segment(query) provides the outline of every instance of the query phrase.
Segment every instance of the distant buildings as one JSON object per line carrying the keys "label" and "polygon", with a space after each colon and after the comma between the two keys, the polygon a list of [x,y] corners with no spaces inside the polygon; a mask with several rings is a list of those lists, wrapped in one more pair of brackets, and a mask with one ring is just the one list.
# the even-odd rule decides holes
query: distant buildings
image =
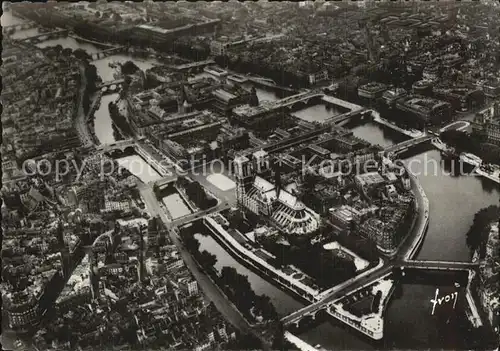
{"label": "distant buildings", "polygon": [[368,173],[361,174],[355,176],[355,182],[358,187],[365,191],[368,190],[372,189],[386,182],[386,180],[377,172],[370,172]]}
{"label": "distant buildings", "polygon": [[486,81],[480,82],[478,83],[478,87],[483,90],[486,96],[490,98],[496,98],[500,97],[500,82],[491,80],[492,81]]}
{"label": "distant buildings", "polygon": [[139,39],[144,39],[158,43],[164,43],[181,36],[192,35],[197,35],[214,32],[220,21],[217,18],[212,20],[200,21],[168,29],[147,24],[142,24],[133,28],[133,37]]}
{"label": "distant buildings", "polygon": [[395,205],[387,206],[380,209],[376,217],[369,218],[359,225],[359,233],[364,236],[372,240],[380,251],[385,254],[393,254],[407,233],[409,226],[409,220],[413,217],[414,199],[411,197],[400,197]]}
{"label": "distant buildings", "polygon": [[422,80],[415,82],[412,86],[412,90],[413,94],[425,96],[431,96],[435,82],[431,80]]}
{"label": "distant buildings", "polygon": [[358,96],[370,99],[375,99],[381,97],[387,89],[388,88],[385,84],[376,82],[373,82],[366,84],[358,88]]}
{"label": "distant buildings", "polygon": [[466,87],[441,86],[433,88],[433,95],[441,100],[449,102],[454,110],[463,112],[476,107],[480,106],[484,103],[485,99],[484,93],[481,90],[468,88]]}
{"label": "distant buildings", "polygon": [[486,313],[491,324],[498,331],[500,324],[500,297],[498,293],[500,290],[500,283],[498,279],[498,265],[500,260],[499,253],[500,249],[499,230],[499,223],[496,222],[491,225],[490,231],[486,245],[486,254],[484,262],[480,267],[479,282],[479,291],[480,301],[483,309]]}
{"label": "distant buildings", "polygon": [[451,104],[435,99],[417,95],[410,95],[410,96],[397,100],[396,107],[403,112],[410,112],[426,125],[433,124],[438,125],[451,119],[452,115],[452,111]]}
{"label": "distant buildings", "polygon": [[393,106],[397,100],[406,96],[407,96],[407,91],[404,89],[400,88],[396,88],[394,89],[390,89],[384,92],[382,96],[385,102],[388,106]]}
{"label": "distant buildings", "polygon": [[488,142],[496,145],[500,145],[500,102],[495,102],[492,106],[477,113],[472,125],[474,133],[485,136]]}
{"label": "distant buildings", "polygon": [[330,208],[330,219],[333,224],[340,227],[340,228],[348,230],[352,229],[352,225],[359,223],[361,216],[361,212],[347,205],[343,205],[338,208]]}

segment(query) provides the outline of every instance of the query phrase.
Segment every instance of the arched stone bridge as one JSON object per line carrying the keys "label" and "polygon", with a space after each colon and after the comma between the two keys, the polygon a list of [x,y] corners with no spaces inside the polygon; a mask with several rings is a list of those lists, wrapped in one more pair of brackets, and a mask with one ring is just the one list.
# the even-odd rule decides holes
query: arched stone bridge
{"label": "arched stone bridge", "polygon": [[111,152],[115,150],[125,151],[126,149],[130,147],[134,149],[137,145],[136,142],[139,141],[143,140],[145,138],[141,138],[135,139],[131,138],[129,139],[123,140],[108,144],[102,144],[96,147],[96,151],[106,153]]}
{"label": "arched stone bridge", "polygon": [[6,26],[2,26],[2,32],[5,36],[5,34],[9,34],[17,31],[31,29],[31,28],[35,28],[39,25],[38,24],[34,22],[27,22],[23,23]]}
{"label": "arched stone bridge", "polygon": [[117,47],[108,49],[95,53],[94,52],[91,56],[92,60],[97,60],[105,58],[112,55],[120,53],[126,51],[126,47],[124,46],[119,46],[121,47]]}
{"label": "arched stone bridge", "polygon": [[104,82],[100,84],[97,85],[97,87],[103,95],[108,94],[119,92],[123,87],[124,81],[124,79],[119,79],[117,80]]}
{"label": "arched stone bridge", "polygon": [[51,32],[38,34],[38,35],[33,36],[21,39],[18,40],[25,43],[36,44],[48,40],[55,39],[67,36],[69,32],[68,30],[60,29],[62,30],[58,30]]}

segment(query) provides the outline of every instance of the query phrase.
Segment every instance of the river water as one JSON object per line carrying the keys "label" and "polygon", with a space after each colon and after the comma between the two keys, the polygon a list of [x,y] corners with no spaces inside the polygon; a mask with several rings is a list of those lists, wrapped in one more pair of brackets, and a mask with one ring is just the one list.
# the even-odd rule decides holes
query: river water
{"label": "river water", "polygon": [[122,167],[128,169],[132,174],[136,176],[145,183],[156,181],[161,179],[160,174],[155,170],[145,161],[138,155],[133,155],[124,157],[117,159],[118,164]]}
{"label": "river water", "polygon": [[[428,231],[421,249],[418,255],[418,259],[469,261],[469,253],[465,243],[465,234],[471,225],[474,214],[481,208],[491,204],[497,204],[500,194],[498,185],[484,179],[466,175],[453,176],[448,174],[439,152],[432,150],[407,159],[406,162],[413,162],[412,170],[420,174],[419,179],[430,201],[431,217]],[[424,346],[426,340],[433,340],[438,338],[436,330],[444,327],[431,322],[428,309],[430,305],[429,300],[434,297],[435,286],[412,284],[404,284],[402,296],[391,303],[387,311],[385,347],[405,348],[410,347],[408,340],[414,340],[413,349],[416,344]],[[235,267],[239,272],[248,276],[255,293],[269,295],[278,312],[282,315],[289,313],[301,307],[303,303],[296,300],[242,265],[231,256],[212,238],[201,234],[196,236],[201,244],[201,249],[206,249],[217,256],[217,268],[226,265]],[[334,323],[327,322],[299,335],[313,345],[319,344],[328,349],[374,349],[372,342],[352,331]],[[371,142],[385,147],[406,140],[404,136],[370,122],[362,125],[351,126],[355,135]],[[110,62],[131,60],[143,70],[159,63],[155,60],[135,58],[129,55],[116,55],[94,62],[103,81],[113,80],[116,71],[108,66]],[[110,95],[104,97],[100,108],[96,113],[95,127],[98,138],[103,143],[109,143],[114,141],[108,109],[108,102],[117,97]],[[295,115],[308,121],[320,121],[335,114],[336,110],[319,105],[296,112]],[[100,50],[96,45],[78,42],[71,38],[64,38],[50,41],[50,45],[60,45],[74,49],[81,48],[91,53]],[[278,98],[277,94],[256,87],[259,100],[274,100]],[[1,18],[2,26],[14,24],[20,21],[8,13]],[[426,162],[435,162],[437,167],[435,172],[423,172]],[[16,33],[19,37],[33,35],[27,30],[28,34]]]}

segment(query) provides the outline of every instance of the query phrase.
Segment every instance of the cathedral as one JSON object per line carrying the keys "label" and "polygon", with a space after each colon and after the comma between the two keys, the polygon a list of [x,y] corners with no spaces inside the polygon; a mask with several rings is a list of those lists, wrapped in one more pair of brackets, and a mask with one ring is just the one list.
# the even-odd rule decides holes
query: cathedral
{"label": "cathedral", "polygon": [[245,156],[240,156],[234,159],[234,170],[237,183],[237,196],[238,204],[258,215],[262,215],[268,217],[279,228],[285,233],[291,235],[299,235],[310,234],[319,228],[320,222],[320,216],[312,210],[307,207],[292,194],[282,187],[280,178],[279,167],[275,172],[275,177],[274,184],[268,180],[272,174],[270,166],[269,156],[267,152],[260,150],[252,154],[252,160]]}

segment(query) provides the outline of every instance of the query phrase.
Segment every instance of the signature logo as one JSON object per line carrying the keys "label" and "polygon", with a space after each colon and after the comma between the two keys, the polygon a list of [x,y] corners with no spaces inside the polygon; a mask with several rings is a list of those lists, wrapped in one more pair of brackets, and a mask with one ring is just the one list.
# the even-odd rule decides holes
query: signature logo
{"label": "signature logo", "polygon": [[454,299],[453,306],[453,310],[455,307],[458,296],[458,292],[455,292],[440,298],[438,298],[439,294],[439,288],[436,288],[435,296],[433,300],[432,298],[430,301],[433,305],[432,311],[431,315],[434,315],[435,308],[437,304],[441,305],[443,303],[447,303]]}

